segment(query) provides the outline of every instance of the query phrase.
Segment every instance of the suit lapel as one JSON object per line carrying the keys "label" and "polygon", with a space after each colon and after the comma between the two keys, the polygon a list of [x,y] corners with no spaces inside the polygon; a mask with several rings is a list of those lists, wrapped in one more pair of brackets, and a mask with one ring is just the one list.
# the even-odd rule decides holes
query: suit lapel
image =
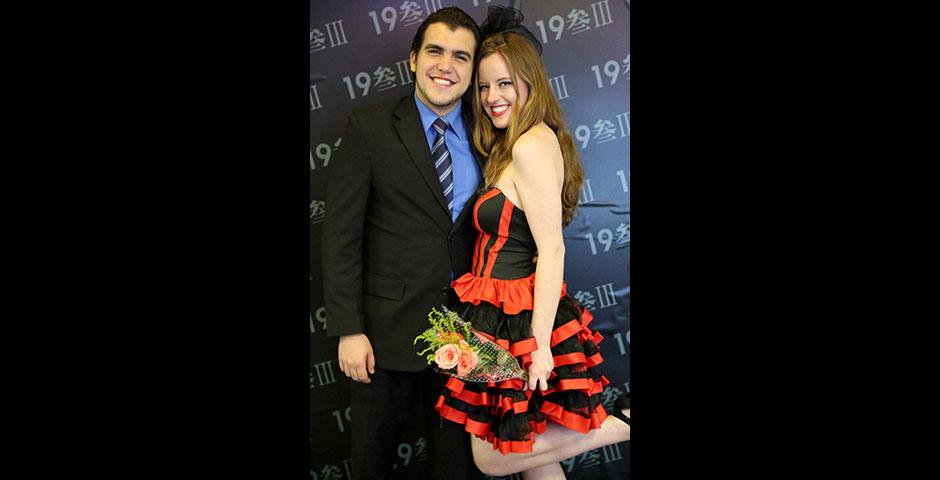
{"label": "suit lapel", "polygon": [[421,127],[421,120],[412,95],[404,97],[394,112],[395,118],[394,126],[413,163],[423,178],[439,206],[449,219],[450,213],[445,202],[442,188],[434,169],[426,136]]}

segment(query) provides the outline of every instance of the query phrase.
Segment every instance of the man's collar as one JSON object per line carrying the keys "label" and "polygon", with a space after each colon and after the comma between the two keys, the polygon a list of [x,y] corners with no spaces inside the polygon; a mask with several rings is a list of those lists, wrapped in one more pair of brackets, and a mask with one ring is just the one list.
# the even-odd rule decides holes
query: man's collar
{"label": "man's collar", "polygon": [[[465,135],[465,130],[462,114],[462,100],[458,100],[456,107],[443,117],[442,117],[447,123],[454,134],[460,139]],[[414,100],[417,106],[424,130],[428,131],[433,123],[439,116],[434,112],[417,97],[417,93],[414,93]]]}

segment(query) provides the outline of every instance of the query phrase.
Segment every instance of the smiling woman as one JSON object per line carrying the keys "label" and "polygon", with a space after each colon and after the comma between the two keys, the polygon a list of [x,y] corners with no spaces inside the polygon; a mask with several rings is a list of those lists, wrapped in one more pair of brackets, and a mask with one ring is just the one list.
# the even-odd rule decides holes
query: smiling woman
{"label": "smiling woman", "polygon": [[502,55],[490,55],[480,60],[478,75],[479,94],[481,102],[486,112],[490,117],[495,127],[502,129],[507,128],[512,115],[506,115],[510,110],[517,111],[526,103],[529,91],[528,82],[518,76],[512,78],[507,63]]}
{"label": "smiling woman", "polygon": [[[484,187],[473,208],[473,221],[478,234],[471,271],[452,283],[460,302],[453,310],[482,334],[510,352],[529,376],[496,382],[473,382],[451,377],[436,404],[442,417],[463,427],[470,434],[474,461],[482,472],[495,477],[523,471],[526,478],[565,478],[559,462],[594,449],[630,440],[629,408],[624,408],[610,416],[601,401],[604,387],[610,383],[601,371],[600,334],[589,326],[594,315],[569,294],[563,281],[565,250],[562,229],[572,221],[585,175],[562,109],[551,91],[538,40],[521,25],[522,13],[506,7],[491,7],[481,33],[474,104],[474,147],[488,160],[484,170]],[[538,252],[537,265],[528,260]]]}

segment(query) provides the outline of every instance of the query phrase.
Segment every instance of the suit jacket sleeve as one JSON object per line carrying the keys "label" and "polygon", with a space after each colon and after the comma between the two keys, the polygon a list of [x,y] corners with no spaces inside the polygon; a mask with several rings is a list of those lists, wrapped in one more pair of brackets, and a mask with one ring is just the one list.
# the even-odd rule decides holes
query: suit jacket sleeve
{"label": "suit jacket sleeve", "polygon": [[363,305],[363,231],[371,182],[371,169],[370,160],[363,144],[364,139],[358,117],[355,112],[350,115],[348,126],[343,136],[343,144],[330,166],[330,175],[326,195],[326,211],[323,231],[322,254],[324,297],[327,316],[327,336],[332,337],[364,332]]}

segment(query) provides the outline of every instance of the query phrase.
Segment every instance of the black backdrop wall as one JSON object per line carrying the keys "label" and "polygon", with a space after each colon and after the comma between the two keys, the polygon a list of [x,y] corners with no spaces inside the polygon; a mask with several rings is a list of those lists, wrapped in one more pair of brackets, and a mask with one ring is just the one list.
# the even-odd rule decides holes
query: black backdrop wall
{"label": "black backdrop wall", "polygon": [[[578,215],[565,230],[566,251],[565,278],[570,292],[595,315],[592,324],[605,338],[600,347],[605,361],[600,367],[611,382],[604,391],[604,404],[609,411],[617,395],[630,389],[630,69],[629,0],[576,0],[534,1],[520,1],[526,25],[544,43],[543,57],[555,96],[560,101],[579,149],[586,177]],[[482,22],[489,4],[507,4],[498,0],[310,0],[310,156],[311,299],[310,320],[311,458],[310,475],[313,480],[349,479],[349,396],[347,380],[337,368],[337,339],[324,336],[329,324],[323,305],[320,246],[330,239],[321,237],[322,223],[327,207],[324,200],[332,156],[343,147],[341,137],[348,113],[354,109],[393,101],[413,91],[414,83],[407,62],[409,46],[416,29],[429,13],[446,6],[458,6]],[[569,479],[629,478],[629,444],[621,443],[568,459],[562,464]],[[427,472],[425,422],[437,420],[414,415],[399,445],[397,470],[400,478],[418,478]]]}

